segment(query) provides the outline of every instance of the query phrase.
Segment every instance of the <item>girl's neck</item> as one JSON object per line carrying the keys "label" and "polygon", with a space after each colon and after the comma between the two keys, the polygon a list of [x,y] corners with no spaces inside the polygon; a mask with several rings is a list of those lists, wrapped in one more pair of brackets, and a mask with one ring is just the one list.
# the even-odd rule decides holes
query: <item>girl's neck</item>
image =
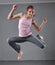
{"label": "girl's neck", "polygon": [[25,17],[28,19],[32,18],[28,16],[28,14],[25,14]]}

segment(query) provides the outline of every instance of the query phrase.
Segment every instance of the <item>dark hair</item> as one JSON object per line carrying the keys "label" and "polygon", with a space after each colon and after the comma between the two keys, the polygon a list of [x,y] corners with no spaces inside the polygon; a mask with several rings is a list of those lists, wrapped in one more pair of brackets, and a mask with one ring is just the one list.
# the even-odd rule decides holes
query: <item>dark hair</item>
{"label": "dark hair", "polygon": [[27,12],[29,8],[30,10],[30,8],[33,9],[34,9],[34,6],[30,5],[27,7]]}

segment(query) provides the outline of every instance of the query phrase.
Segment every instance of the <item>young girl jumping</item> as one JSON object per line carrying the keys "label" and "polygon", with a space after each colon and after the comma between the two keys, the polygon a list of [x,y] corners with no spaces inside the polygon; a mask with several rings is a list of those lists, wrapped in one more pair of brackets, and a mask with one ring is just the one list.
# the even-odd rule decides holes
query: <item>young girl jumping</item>
{"label": "young girl jumping", "polygon": [[17,9],[17,5],[13,5],[12,9],[9,14],[7,18],[10,20],[12,20],[18,18],[19,20],[18,28],[19,32],[19,35],[15,37],[12,37],[8,39],[8,42],[11,47],[18,52],[18,60],[21,60],[22,59],[23,51],[21,51],[21,49],[20,45],[15,44],[18,43],[20,43],[28,41],[29,42],[31,42],[35,44],[42,49],[46,47],[45,46],[44,42],[43,42],[37,37],[35,38],[32,34],[31,30],[30,29],[31,25],[33,25],[35,29],[39,32],[41,29],[42,31],[43,26],[47,23],[47,19],[45,18],[43,18],[42,22],[39,27],[33,18],[35,15],[35,10],[33,6],[31,5],[28,6],[26,10],[26,13],[25,14],[23,13],[22,12],[15,15],[13,15],[14,11]]}

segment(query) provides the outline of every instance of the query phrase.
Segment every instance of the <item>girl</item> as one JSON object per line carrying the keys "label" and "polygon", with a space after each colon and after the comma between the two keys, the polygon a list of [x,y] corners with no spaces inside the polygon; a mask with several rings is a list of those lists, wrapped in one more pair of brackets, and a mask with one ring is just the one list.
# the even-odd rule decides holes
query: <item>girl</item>
{"label": "girl", "polygon": [[45,46],[43,43],[45,42],[43,42],[39,39],[34,37],[32,34],[31,30],[30,29],[31,25],[33,25],[35,29],[39,32],[43,27],[46,23],[47,21],[46,17],[45,19],[44,17],[43,20],[41,24],[40,25],[39,27],[35,22],[33,18],[35,15],[35,10],[33,6],[31,5],[28,6],[26,10],[26,13],[24,15],[22,12],[15,15],[13,15],[14,11],[17,9],[17,5],[13,5],[12,9],[9,14],[7,18],[10,20],[12,20],[18,18],[19,18],[18,31],[19,29],[19,36],[16,37],[12,37],[8,39],[8,42],[11,47],[18,52],[18,60],[21,60],[23,54],[23,50],[22,52],[19,44],[18,46],[16,43],[20,43],[28,41],[29,42],[31,42],[35,44],[41,48],[43,49]]}

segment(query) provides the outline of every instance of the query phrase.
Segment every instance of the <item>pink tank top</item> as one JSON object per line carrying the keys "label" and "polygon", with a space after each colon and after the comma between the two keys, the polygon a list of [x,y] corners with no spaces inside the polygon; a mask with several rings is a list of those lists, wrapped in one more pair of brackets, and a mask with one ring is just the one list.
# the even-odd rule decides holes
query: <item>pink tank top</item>
{"label": "pink tank top", "polygon": [[19,33],[20,38],[21,37],[25,37],[32,34],[31,30],[30,29],[32,22],[32,18],[28,19],[25,17],[25,15],[23,15],[23,16],[19,21],[18,27]]}

